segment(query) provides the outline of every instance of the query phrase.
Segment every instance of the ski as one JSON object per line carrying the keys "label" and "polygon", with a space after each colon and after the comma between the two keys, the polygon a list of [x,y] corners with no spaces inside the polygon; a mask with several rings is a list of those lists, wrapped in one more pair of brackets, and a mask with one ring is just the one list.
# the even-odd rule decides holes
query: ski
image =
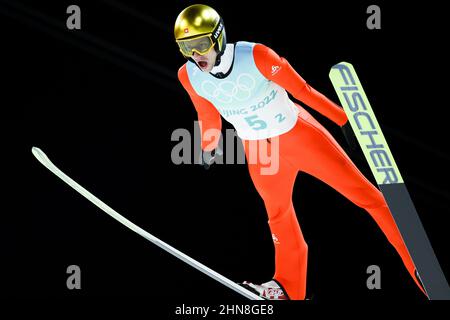
{"label": "ski", "polygon": [[32,153],[40,163],[83,196],[99,208],[116,220],[154,244],[174,256],[225,286],[231,289],[245,297],[251,300],[266,300],[261,297],[248,290],[206,266],[183,253],[144,230],[121,215],[84,188],[68,176],[52,163],[43,151],[36,147],[32,147]]}
{"label": "ski", "polygon": [[379,187],[388,205],[415,265],[417,273],[430,300],[450,300],[450,289],[422,224],[405,185],[402,177],[365,93],[358,77],[352,65],[346,62],[341,62],[331,68],[329,75],[340,101],[349,120],[350,124]]}

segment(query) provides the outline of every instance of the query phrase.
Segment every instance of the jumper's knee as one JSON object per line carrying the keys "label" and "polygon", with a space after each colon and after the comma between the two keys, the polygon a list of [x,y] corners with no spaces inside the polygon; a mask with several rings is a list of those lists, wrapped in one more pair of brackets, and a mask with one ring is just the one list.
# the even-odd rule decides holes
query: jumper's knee
{"label": "jumper's knee", "polygon": [[294,210],[292,201],[284,202],[271,202],[265,201],[265,204],[269,219],[270,223],[275,223],[280,221],[288,217]]}

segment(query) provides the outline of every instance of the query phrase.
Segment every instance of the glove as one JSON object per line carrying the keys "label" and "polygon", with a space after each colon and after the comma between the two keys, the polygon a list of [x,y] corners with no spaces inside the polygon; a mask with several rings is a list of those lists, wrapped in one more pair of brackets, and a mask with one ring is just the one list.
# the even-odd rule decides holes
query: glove
{"label": "glove", "polygon": [[348,120],[341,128],[346,141],[349,147],[352,152],[356,151],[358,148],[358,144],[357,139],[353,131],[349,122]]}
{"label": "glove", "polygon": [[224,153],[223,152],[220,148],[221,147],[216,147],[218,148],[211,150],[213,151],[202,151],[201,158],[200,164],[204,167],[207,171],[213,163],[216,156],[220,156]]}

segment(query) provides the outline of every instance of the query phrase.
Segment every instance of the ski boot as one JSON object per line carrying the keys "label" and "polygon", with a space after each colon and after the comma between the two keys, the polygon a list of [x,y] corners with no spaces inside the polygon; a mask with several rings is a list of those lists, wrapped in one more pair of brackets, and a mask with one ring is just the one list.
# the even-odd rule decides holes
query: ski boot
{"label": "ski boot", "polygon": [[277,281],[277,280],[273,279],[269,281],[260,285],[245,281],[238,284],[259,296],[267,300],[291,300],[282,285]]}

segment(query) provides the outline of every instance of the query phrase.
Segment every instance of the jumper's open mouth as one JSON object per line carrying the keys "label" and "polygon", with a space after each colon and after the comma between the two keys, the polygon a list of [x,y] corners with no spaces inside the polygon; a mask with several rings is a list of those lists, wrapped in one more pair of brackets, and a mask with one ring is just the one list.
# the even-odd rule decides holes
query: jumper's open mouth
{"label": "jumper's open mouth", "polygon": [[206,61],[199,61],[198,64],[201,68],[206,68],[208,64]]}

